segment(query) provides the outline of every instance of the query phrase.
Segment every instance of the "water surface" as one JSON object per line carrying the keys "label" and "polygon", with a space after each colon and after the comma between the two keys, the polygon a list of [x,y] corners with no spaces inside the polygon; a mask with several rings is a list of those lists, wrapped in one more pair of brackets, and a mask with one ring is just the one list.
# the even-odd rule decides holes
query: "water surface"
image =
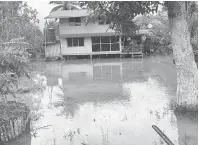
{"label": "water surface", "polygon": [[[26,135],[13,142],[13,144],[32,145],[65,145],[69,144],[76,145],[137,145],[154,145],[165,144],[164,142],[152,128],[152,124],[158,126],[170,139],[176,145],[182,145],[188,140],[191,145],[197,145],[197,117],[189,114],[177,115],[169,107],[172,100],[175,100],[176,84],[176,70],[172,63],[170,57],[151,57],[142,59],[116,59],[86,60],[69,60],[62,62],[33,63],[37,71],[38,70],[37,80],[44,86],[40,92],[27,94],[26,96],[34,114],[40,117],[32,122],[32,135]],[[44,126],[47,128],[37,129]]]}

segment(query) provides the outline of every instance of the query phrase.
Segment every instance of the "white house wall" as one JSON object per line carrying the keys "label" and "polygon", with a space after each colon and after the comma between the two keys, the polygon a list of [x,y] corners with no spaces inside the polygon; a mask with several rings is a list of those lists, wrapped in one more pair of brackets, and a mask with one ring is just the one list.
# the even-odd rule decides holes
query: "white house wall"
{"label": "white house wall", "polygon": [[[61,48],[61,55],[70,55],[87,54],[91,54],[92,52],[92,43],[91,38],[94,36],[113,36],[117,35],[114,30],[108,29],[108,25],[99,25],[98,23],[94,23],[90,22],[86,27],[86,25],[84,21],[84,17],[81,17],[81,26],[69,26],[69,19],[67,18],[61,18],[59,21],[60,36]],[[67,38],[73,38],[76,37],[84,37],[84,46],[68,47],[67,40]],[[121,51],[115,51],[112,53],[118,53]],[[102,53],[106,53],[105,51],[103,52],[99,52]]]}
{"label": "white house wall", "polygon": [[[109,29],[108,28],[109,25],[100,25],[97,23],[91,23],[93,22],[88,23],[87,27],[85,21],[84,23],[84,19],[82,16],[81,21],[81,26],[69,26],[69,19],[65,18],[61,18],[59,23],[60,35],[63,36],[68,37],[84,35],[89,36],[98,36],[96,35],[103,36],[116,35],[114,30]],[[108,29],[108,31],[106,30]]]}
{"label": "white house wall", "polygon": [[91,37],[84,37],[84,46],[70,47],[68,47],[67,40],[65,37],[61,37],[63,38],[60,38],[61,46],[61,54],[64,55],[71,54],[86,53],[91,53],[92,51],[92,46]]}

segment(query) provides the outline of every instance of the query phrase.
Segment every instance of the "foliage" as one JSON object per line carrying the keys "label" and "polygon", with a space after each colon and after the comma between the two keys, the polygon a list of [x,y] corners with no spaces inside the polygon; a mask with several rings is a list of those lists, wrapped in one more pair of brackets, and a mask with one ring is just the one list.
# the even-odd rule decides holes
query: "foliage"
{"label": "foliage", "polygon": [[[7,95],[11,95],[15,98],[15,92],[18,86],[19,78],[24,76],[29,78],[29,72],[31,69],[29,66],[29,62],[30,54],[28,53],[28,49],[31,49],[31,46],[37,49],[40,49],[42,43],[42,39],[43,35],[39,28],[36,24],[38,23],[38,19],[36,18],[37,14],[37,10],[34,10],[25,3],[20,1],[2,1],[0,4],[0,99],[3,99],[6,103],[7,99]],[[27,45],[27,43],[18,42],[14,42],[10,43],[11,41],[18,40],[15,38],[21,38],[27,42],[32,45]]]}
{"label": "foliage", "polygon": [[47,22],[45,26],[45,30],[46,29],[52,28],[56,30],[55,31],[56,38],[59,38],[59,22],[55,20],[51,20]]}
{"label": "foliage", "polygon": [[[148,29],[149,24],[153,25],[152,26],[151,30],[156,37],[153,40],[157,48],[163,49],[168,50],[166,49],[171,49],[171,41],[169,24],[167,10],[165,6],[160,10],[158,12],[158,7],[161,3],[153,1],[154,2],[146,1],[148,2],[142,1],[143,2],[135,1],[125,1],[121,2],[117,1],[118,2],[110,1],[109,2],[103,1],[97,2],[79,2],[84,4],[82,5],[88,4],[89,12],[90,16],[87,17],[87,21],[96,21],[99,16],[111,22],[109,28],[113,29],[117,32],[129,35],[134,35],[137,29]],[[191,41],[194,51],[197,52],[198,42],[198,6],[197,2],[193,1],[194,2],[188,2],[188,16],[189,28],[191,35]]]}
{"label": "foliage", "polygon": [[54,7],[51,11],[52,12],[59,10],[67,10],[80,9],[79,3],[75,1],[50,1],[49,4],[51,4],[58,5]]}
{"label": "foliage", "polygon": [[[152,26],[151,30],[153,33],[155,37],[153,41],[154,41],[154,46],[157,51],[163,52],[167,52],[172,49],[171,46],[171,40],[168,16],[167,13],[167,8],[165,7],[163,7],[161,11],[157,11],[159,12],[155,15],[149,14],[147,16],[147,14],[140,16],[135,19],[135,23],[137,24],[139,28],[146,29],[149,24],[153,25]],[[189,25],[189,29],[191,38],[191,43],[193,47],[195,55],[196,53],[197,55],[198,45],[198,13],[197,2],[192,1],[194,2],[188,2],[188,16],[187,21]]]}
{"label": "foliage", "polygon": [[0,102],[0,123],[8,121],[10,121],[11,118],[15,118],[21,116],[23,114],[25,115],[26,114],[30,111],[29,110],[25,104],[18,102],[16,102],[8,101],[7,104]]}
{"label": "foliage", "polygon": [[0,2],[0,43],[3,42],[12,40],[14,38],[24,37],[26,42],[30,43],[33,47],[34,49],[39,50],[41,49],[42,43],[43,35],[38,26],[37,27],[37,23],[40,21],[37,18],[37,16],[38,12],[27,5],[27,3],[19,1],[12,1],[14,2],[8,1],[4,1]]}
{"label": "foliage", "polygon": [[98,19],[99,17],[102,19],[110,21],[110,23],[109,28],[115,30],[116,32],[128,35],[134,35],[138,29],[138,27],[132,20],[137,16],[148,13],[153,13],[157,12],[158,8],[158,5],[161,3],[154,1],[95,1],[91,2],[92,1],[84,3],[88,4],[89,12],[89,17],[87,17],[87,21],[94,21]]}
{"label": "foliage", "polygon": [[198,5],[197,1],[193,1],[188,3],[189,4],[188,7],[188,14],[187,21],[189,25],[189,29],[191,38],[191,43],[195,54],[198,54]]}
{"label": "foliage", "polygon": [[29,53],[26,51],[24,51],[24,47],[21,47],[21,45],[12,45],[11,43],[8,47],[8,45],[6,46],[1,45],[0,50],[1,51],[0,56],[0,94],[3,98],[5,102],[6,100],[6,96],[11,94],[11,95],[15,97],[14,93],[14,89],[16,89],[18,85],[19,77],[25,76],[29,78],[28,71],[29,73],[30,68],[28,64]]}
{"label": "foliage", "polygon": [[141,16],[136,19],[135,18],[135,22],[140,28],[144,28],[147,29],[147,26],[151,25],[150,31],[154,34],[155,37],[152,40],[151,38],[153,45],[154,49],[160,53],[168,53],[171,48],[171,39],[170,34],[169,23],[168,19],[167,10],[163,9],[161,10],[159,10],[156,15],[148,14],[150,15],[145,15]]}

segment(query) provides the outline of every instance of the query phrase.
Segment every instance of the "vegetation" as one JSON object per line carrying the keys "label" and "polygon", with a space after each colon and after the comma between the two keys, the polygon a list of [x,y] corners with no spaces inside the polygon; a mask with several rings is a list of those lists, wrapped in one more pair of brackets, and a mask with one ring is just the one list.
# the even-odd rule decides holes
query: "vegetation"
{"label": "vegetation", "polygon": [[81,9],[78,2],[74,1],[50,1],[49,4],[52,4],[57,5],[50,11],[53,12],[59,10],[68,10],[77,9]]}
{"label": "vegetation", "polygon": [[[15,103],[17,102],[8,101],[7,104],[0,102],[0,123],[2,122],[9,121],[10,118],[15,118],[20,116],[28,112],[29,111],[27,107],[22,103],[19,102]],[[7,108],[9,109],[6,109]]]}
{"label": "vegetation", "polygon": [[[151,43],[153,46],[155,51],[159,53],[159,54],[164,53],[164,54],[168,54],[172,48],[171,47],[171,37],[170,33],[168,17],[166,8],[164,6],[163,9],[158,11],[156,15],[150,14],[146,14],[137,18],[136,18],[135,22],[139,27],[141,29],[150,29],[150,30],[153,34],[155,36],[152,40],[151,38]],[[151,28],[148,28],[148,26],[151,26]]]}
{"label": "vegetation", "polygon": [[[155,49],[156,50],[165,53],[172,49],[171,42],[171,35],[169,25],[169,21],[167,12],[167,8],[165,6],[160,10],[158,11],[156,15],[150,14],[145,14],[141,16],[139,16],[135,19],[135,23],[137,24],[140,29],[148,29],[149,24],[150,25],[152,26],[150,29],[153,33],[155,37],[153,41]],[[198,26],[198,5],[196,1],[193,1],[188,3],[188,13],[187,22],[188,22],[191,39],[191,43],[194,51],[194,53],[197,57],[198,51]]]}
{"label": "vegetation", "polygon": [[38,26],[37,25],[39,21],[37,17],[38,12],[30,7],[26,3],[19,1],[15,1],[11,2],[1,1],[0,4],[0,43],[5,42],[11,41],[13,39],[23,37],[25,42],[27,42],[31,44],[34,50],[39,51],[41,50],[41,48],[43,40],[43,35]]}
{"label": "vegetation", "polygon": [[[189,2],[164,2],[163,4],[166,6],[167,10],[169,26],[169,30],[171,35],[172,49],[176,63],[177,75],[177,90],[176,95],[179,106],[197,106],[198,82],[198,77],[197,68],[196,64],[194,60],[194,55],[192,46],[190,42],[191,38],[189,30],[189,26],[187,22],[188,14],[188,10]],[[141,1],[97,1],[93,2],[81,2],[88,5],[90,16],[86,19],[89,21],[96,21],[99,17],[105,20],[110,21],[109,28],[114,30],[119,33],[122,33],[128,35],[135,35],[138,28],[133,19],[140,15],[153,13],[157,12],[160,4],[159,2]]]}
{"label": "vegetation", "polygon": [[[0,52],[1,50],[0,57],[0,99],[7,103],[7,96],[11,94],[15,98],[15,92],[18,86],[19,78],[24,76],[29,78],[29,72],[31,69],[29,65],[30,55],[27,50],[31,48],[39,50],[42,44],[42,39],[43,35],[36,24],[38,23],[37,15],[37,11],[28,6],[26,3],[18,1],[12,2],[8,2],[0,2],[0,40]],[[21,39],[29,43],[31,45],[27,45],[25,42],[20,42]],[[15,41],[14,43],[3,43],[6,42]]]}
{"label": "vegetation", "polygon": [[29,64],[28,66],[29,56],[28,52],[23,50],[19,45],[17,47],[15,44],[14,48],[12,47],[2,47],[1,45],[0,49],[1,53],[0,54],[0,96],[3,97],[3,98],[6,103],[7,99],[7,95],[11,95],[15,97],[14,92],[15,88],[17,88],[19,79],[19,77],[24,76],[28,77],[29,78],[28,72],[30,69]]}
{"label": "vegetation", "polygon": [[49,20],[47,23],[46,21],[45,28],[46,29],[52,28],[55,29],[55,34],[56,38],[59,38],[59,25],[58,21],[54,20]]}

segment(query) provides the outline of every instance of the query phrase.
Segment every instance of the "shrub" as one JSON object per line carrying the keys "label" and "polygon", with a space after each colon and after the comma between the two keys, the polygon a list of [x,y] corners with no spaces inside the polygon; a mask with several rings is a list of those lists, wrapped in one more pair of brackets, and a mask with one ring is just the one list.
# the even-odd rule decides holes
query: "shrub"
{"label": "shrub", "polygon": [[18,82],[20,77],[25,76],[29,78],[28,72],[31,70],[28,63],[29,63],[29,54],[26,50],[27,48],[28,47],[20,43],[8,43],[6,44],[1,44],[0,47],[0,99],[3,99],[6,103],[7,101],[7,95],[11,95],[15,97],[14,92],[14,91],[18,86]]}

